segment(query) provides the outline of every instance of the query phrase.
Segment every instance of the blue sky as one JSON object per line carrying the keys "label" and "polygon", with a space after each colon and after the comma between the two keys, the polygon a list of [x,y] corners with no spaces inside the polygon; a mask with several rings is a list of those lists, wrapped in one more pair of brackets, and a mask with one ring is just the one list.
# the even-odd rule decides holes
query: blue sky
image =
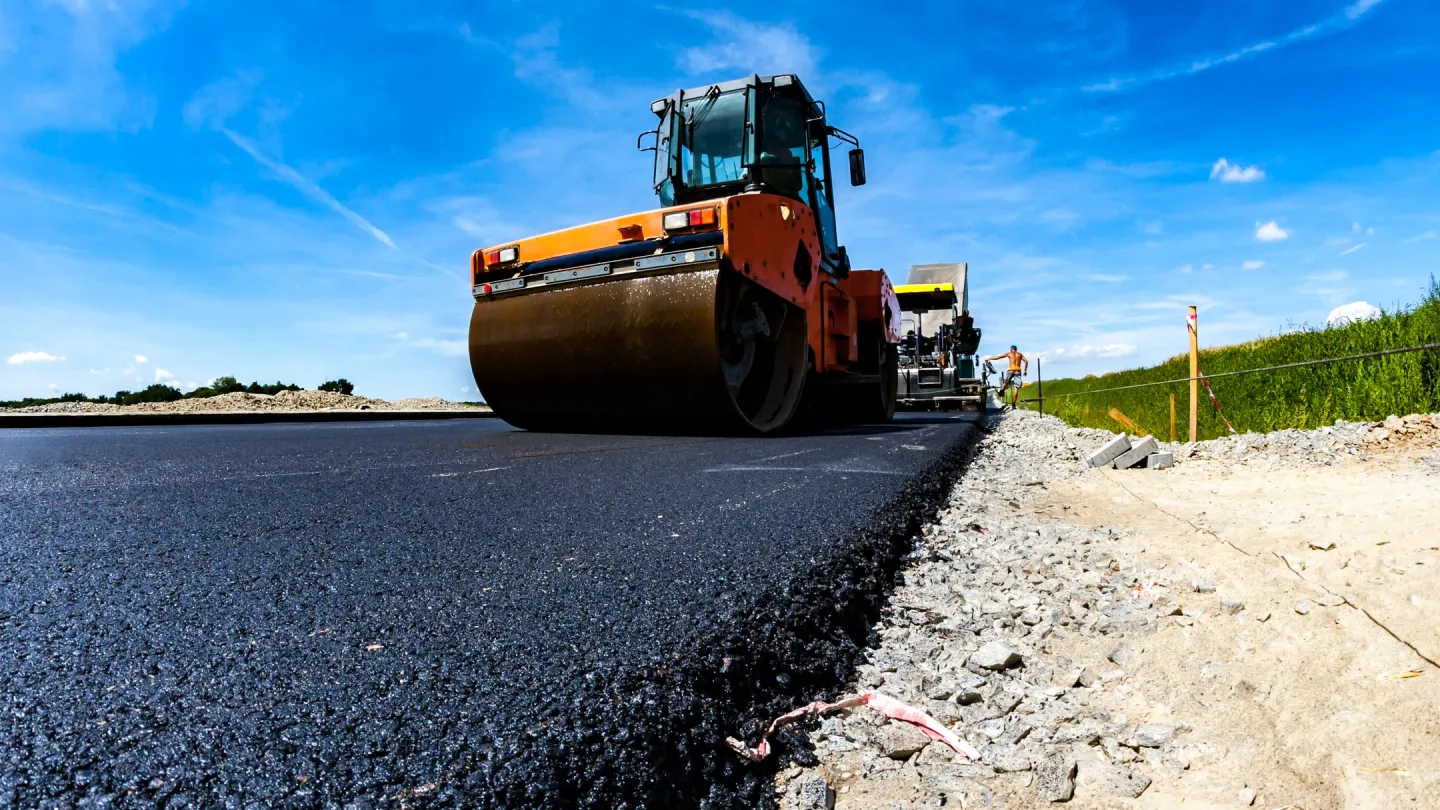
{"label": "blue sky", "polygon": [[1387,307],[1414,301],[1440,265],[1440,6],[1428,0],[1213,1],[1185,10],[1151,2],[908,2],[880,12],[873,3],[732,3],[727,12],[640,3],[191,3],[85,0],[0,3],[0,358],[0,399],[75,390],[98,394],[164,380],[188,387],[222,374],[314,384],[345,375],[366,395],[475,397],[463,345],[470,307],[464,272],[473,248],[652,206],[647,159],[634,151],[635,135],[653,124],[647,103],[676,89],[755,72],[797,72],[866,148],[870,185],[840,190],[839,232],[857,266],[882,266],[901,278],[911,263],[967,261],[987,354],[1014,343],[1046,359],[1047,377],[1145,365],[1185,349],[1184,306],[1200,305],[1203,343],[1224,344],[1323,320],[1332,307],[1361,299]]}

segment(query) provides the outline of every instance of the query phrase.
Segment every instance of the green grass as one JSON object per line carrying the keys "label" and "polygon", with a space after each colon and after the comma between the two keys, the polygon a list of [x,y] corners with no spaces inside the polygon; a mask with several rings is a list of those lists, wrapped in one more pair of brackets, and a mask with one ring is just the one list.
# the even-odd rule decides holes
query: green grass
{"label": "green grass", "polygon": [[[1210,380],[1225,415],[1239,432],[1319,427],[1343,419],[1353,421],[1384,419],[1388,415],[1440,411],[1440,351],[1432,350]],[[1200,352],[1200,371],[1208,375],[1440,342],[1440,284],[1433,280],[1422,302],[1412,307],[1338,329],[1308,328],[1285,335]],[[1157,366],[1077,379],[1044,381],[1045,410],[1076,426],[1123,430],[1107,413],[1114,407],[1162,441],[1170,437],[1170,394],[1175,395],[1177,439],[1187,439],[1188,382],[1090,394],[1093,390],[1189,377],[1188,355],[1180,354]],[[1228,433],[1200,385],[1199,439],[1217,438]],[[1021,406],[1035,409],[1036,387],[1023,388]],[[1177,343],[1185,338],[1177,329]]]}

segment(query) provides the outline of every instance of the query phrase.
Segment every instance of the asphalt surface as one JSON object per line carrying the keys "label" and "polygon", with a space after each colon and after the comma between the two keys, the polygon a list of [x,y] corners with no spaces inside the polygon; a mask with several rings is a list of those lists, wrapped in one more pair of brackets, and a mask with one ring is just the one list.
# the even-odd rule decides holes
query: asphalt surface
{"label": "asphalt surface", "polygon": [[973,417],[926,414],[887,425],[767,439],[683,438],[531,434],[494,421],[22,430],[0,432],[0,806],[329,807],[751,807],[770,801],[763,770],[741,765],[720,746],[724,734],[753,734],[771,710],[835,689],[849,673],[909,539],[952,481],[978,431]]}

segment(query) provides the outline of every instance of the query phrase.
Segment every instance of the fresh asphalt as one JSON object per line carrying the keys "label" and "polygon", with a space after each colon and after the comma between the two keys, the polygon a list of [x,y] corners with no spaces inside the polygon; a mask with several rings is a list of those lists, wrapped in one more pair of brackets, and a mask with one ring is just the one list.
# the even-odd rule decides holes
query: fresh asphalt
{"label": "fresh asphalt", "polygon": [[[11,430],[0,438],[0,806],[330,807],[441,806],[641,806],[654,776],[601,766],[583,776],[544,770],[542,758],[564,759],[582,745],[617,756],[647,730],[646,710],[613,686],[674,666],[708,665],[700,640],[828,563],[840,538],[857,533],[920,472],[974,439],[976,419],[956,414],[898,416],[896,423],[766,439],[536,434],[496,421]],[[632,769],[678,767],[646,759]]]}

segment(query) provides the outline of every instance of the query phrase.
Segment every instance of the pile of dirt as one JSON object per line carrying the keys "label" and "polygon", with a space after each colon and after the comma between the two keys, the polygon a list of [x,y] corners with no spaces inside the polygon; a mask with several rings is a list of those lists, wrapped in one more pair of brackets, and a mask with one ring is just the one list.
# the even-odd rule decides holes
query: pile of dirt
{"label": "pile of dirt", "polygon": [[[1172,470],[1086,470],[1081,458],[1112,435],[1068,428],[1057,419],[1019,411],[1002,420],[915,551],[878,630],[880,640],[850,689],[875,688],[926,710],[980,750],[975,763],[905,727],[862,712],[826,719],[808,734],[816,762],[801,755],[775,782],[787,810],[961,807],[1043,807],[1062,800],[1079,807],[1417,807],[1440,783],[1440,725],[1431,708],[1440,697],[1439,551],[1431,531],[1440,513],[1431,416],[1390,420],[1391,427],[1368,425],[1353,454],[1348,442],[1327,447],[1336,430],[1220,440],[1185,456]],[[1331,464],[1331,452],[1356,460]]]}
{"label": "pile of dirt", "polygon": [[10,409],[8,413],[33,414],[231,413],[262,412],[295,412],[353,410],[411,411],[418,410],[461,410],[476,407],[435,397],[407,398],[392,402],[386,400],[314,390],[283,390],[274,395],[239,392],[209,397],[125,406],[87,402],[67,402]]}

